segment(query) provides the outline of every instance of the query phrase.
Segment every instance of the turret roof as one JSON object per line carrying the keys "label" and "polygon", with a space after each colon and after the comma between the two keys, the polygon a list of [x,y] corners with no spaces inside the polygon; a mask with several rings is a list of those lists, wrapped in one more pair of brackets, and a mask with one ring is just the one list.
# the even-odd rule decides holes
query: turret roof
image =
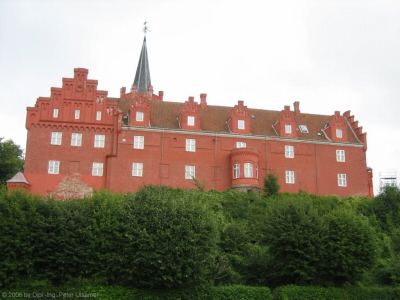
{"label": "turret roof", "polygon": [[149,65],[147,51],[146,41],[146,37],[145,35],[144,39],[138,64],[137,67],[135,78],[133,83],[136,87],[136,91],[142,93],[142,92],[146,92],[148,91],[148,87],[151,86],[151,83]]}

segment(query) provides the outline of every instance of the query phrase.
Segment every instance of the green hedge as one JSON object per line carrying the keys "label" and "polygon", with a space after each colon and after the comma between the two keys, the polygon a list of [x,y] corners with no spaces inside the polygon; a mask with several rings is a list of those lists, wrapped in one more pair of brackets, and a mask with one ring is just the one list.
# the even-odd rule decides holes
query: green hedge
{"label": "green hedge", "polygon": [[91,198],[60,201],[33,196],[19,191],[8,193],[5,189],[0,190],[0,288],[20,287],[31,281],[49,280],[53,286],[65,285],[77,278],[96,280],[101,285],[122,285],[145,288],[181,288],[207,283],[217,247],[218,229],[218,219],[213,211],[200,201],[190,198],[190,193],[163,187],[147,186],[135,194],[119,195],[103,191],[96,193]]}
{"label": "green hedge", "polygon": [[289,285],[285,286],[279,287],[274,290],[273,297],[274,300],[328,300],[334,299],[341,300],[345,299],[350,300],[391,300],[400,299],[400,288],[392,288],[386,287],[382,288],[378,287],[360,287],[338,288],[332,287],[326,288],[315,286],[301,286]]}

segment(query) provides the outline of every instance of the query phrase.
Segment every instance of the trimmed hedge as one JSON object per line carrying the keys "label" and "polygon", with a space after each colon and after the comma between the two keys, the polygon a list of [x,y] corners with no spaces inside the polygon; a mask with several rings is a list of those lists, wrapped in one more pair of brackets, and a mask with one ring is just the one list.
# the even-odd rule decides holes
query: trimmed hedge
{"label": "trimmed hedge", "polygon": [[96,193],[90,198],[60,201],[38,197],[18,191],[9,194],[5,189],[0,190],[0,254],[0,288],[15,288],[29,285],[31,281],[50,281],[52,286],[63,286],[77,278],[95,280],[101,285],[121,285],[144,288],[182,288],[208,283],[210,270],[217,251],[218,227],[218,219],[213,211],[204,204],[189,197],[190,193],[163,187],[147,186],[135,194],[120,195],[102,191]]}
{"label": "trimmed hedge", "polygon": [[345,299],[352,300],[391,300],[400,299],[400,288],[392,288],[386,287],[382,288],[378,287],[359,287],[339,288],[331,287],[327,288],[315,286],[301,286],[289,285],[287,286],[278,287],[274,290],[273,297],[274,300],[329,300],[334,299],[341,300]]}

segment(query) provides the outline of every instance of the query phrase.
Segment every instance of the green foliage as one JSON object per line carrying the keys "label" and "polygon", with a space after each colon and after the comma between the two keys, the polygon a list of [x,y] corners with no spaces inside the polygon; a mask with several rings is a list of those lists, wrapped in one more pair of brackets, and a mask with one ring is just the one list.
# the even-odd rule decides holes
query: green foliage
{"label": "green foliage", "polygon": [[400,293],[400,288],[390,288],[358,287],[343,288],[345,289],[331,287],[329,288],[325,288],[317,286],[301,286],[290,285],[284,286],[275,289],[273,295],[273,299],[280,300],[331,300],[335,299],[340,300],[344,299],[365,300],[381,300],[399,299]]}
{"label": "green foliage", "polygon": [[6,181],[10,179],[18,172],[23,171],[24,160],[23,155],[23,150],[11,140],[4,141],[4,138],[0,138],[0,185],[4,185]]}
{"label": "green foliage", "polygon": [[179,190],[174,190],[164,187],[158,187],[148,186],[137,193],[134,200],[129,202],[126,214],[128,221],[126,225],[126,243],[124,250],[126,257],[126,267],[129,271],[125,278],[135,286],[156,288],[165,287],[171,288],[191,285],[205,282],[207,275],[207,268],[211,263],[216,250],[217,234],[216,219],[207,206],[185,198],[185,193]]}
{"label": "green foliage", "polygon": [[387,231],[391,231],[395,229],[400,227],[400,191],[399,187],[395,186],[387,186],[382,189],[380,193],[375,199],[372,206],[373,211],[378,221],[383,230]]}
{"label": "green foliage", "polygon": [[276,196],[279,194],[280,186],[278,180],[278,176],[272,173],[269,173],[264,179],[264,187],[263,189],[265,197]]}
{"label": "green foliage", "polygon": [[374,232],[365,218],[356,214],[352,210],[337,209],[327,212],[325,208],[321,209],[311,201],[294,199],[280,199],[276,201],[268,208],[264,231],[265,242],[269,247],[271,255],[271,271],[268,275],[271,283],[275,286],[289,284],[296,284],[303,285],[310,284],[341,285],[347,282],[353,283],[359,279],[363,273],[374,263],[377,249]]}
{"label": "green foliage", "polygon": [[210,284],[216,287],[241,284],[274,287],[287,284],[331,286],[365,285],[398,286],[400,282],[400,234],[397,211],[399,190],[391,189],[373,199],[358,197],[318,196],[302,192],[296,194],[284,193],[268,198],[255,193],[245,193],[229,190],[225,192],[172,189],[172,188],[148,186],[133,194],[115,194],[105,191],[97,191],[90,198],[61,201],[34,196],[21,191],[7,192],[5,188],[0,189],[0,288],[64,286],[85,287],[120,285],[150,289],[155,293],[170,293],[171,297],[189,299],[202,296],[209,298],[213,295],[210,289],[204,289],[204,284]]}

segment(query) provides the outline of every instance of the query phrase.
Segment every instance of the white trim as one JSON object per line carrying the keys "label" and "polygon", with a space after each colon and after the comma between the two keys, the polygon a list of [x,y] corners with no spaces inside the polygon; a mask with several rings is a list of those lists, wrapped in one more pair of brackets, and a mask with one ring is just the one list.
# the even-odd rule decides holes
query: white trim
{"label": "white trim", "polygon": [[224,133],[218,132],[218,133],[206,131],[188,130],[178,130],[162,128],[149,128],[137,126],[123,126],[121,130],[145,131],[152,132],[157,132],[172,133],[188,135],[197,135],[215,137],[215,133],[220,137],[229,137],[237,139],[250,139],[272,141],[285,141],[293,143],[306,143],[326,145],[345,146],[362,148],[365,145],[361,144],[356,144],[348,142],[347,143],[341,142],[322,141],[313,139],[309,139],[305,140],[303,139],[283,137],[277,136],[278,137],[259,135],[255,135],[228,133]]}

